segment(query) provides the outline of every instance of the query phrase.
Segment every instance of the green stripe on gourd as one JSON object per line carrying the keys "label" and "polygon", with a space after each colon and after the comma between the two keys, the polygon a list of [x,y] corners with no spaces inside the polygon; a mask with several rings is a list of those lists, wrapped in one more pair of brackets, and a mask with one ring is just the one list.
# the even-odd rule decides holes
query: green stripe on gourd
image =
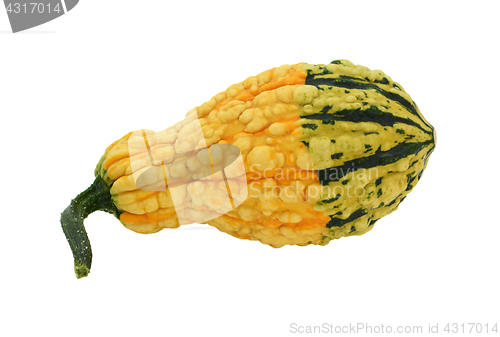
{"label": "green stripe on gourd", "polygon": [[354,89],[363,90],[367,93],[374,92],[386,100],[387,103],[392,104],[396,103],[405,109],[412,115],[418,118],[418,120],[430,130],[434,129],[424,118],[409,95],[403,90],[401,86],[395,83],[386,75],[381,71],[371,71],[365,67],[353,67],[352,63],[346,61],[346,64],[315,65],[308,69],[308,75],[305,82],[306,85],[313,85],[317,87],[321,90],[330,90],[336,87],[342,89],[349,89],[350,93]]}
{"label": "green stripe on gourd", "polygon": [[[342,236],[363,234],[380,218],[396,210],[400,203],[419,181],[430,154],[435,146],[434,129],[424,118],[416,105],[402,87],[381,71],[372,71],[365,67],[355,66],[347,60],[337,60],[328,65],[310,65],[305,83],[308,88],[303,89],[307,98],[302,105],[301,117],[302,121],[302,141],[308,148],[322,187],[321,199],[315,203],[315,209],[329,215],[331,219],[327,225],[328,231],[323,240],[325,244],[331,240]],[[354,195],[356,189],[363,191],[362,195]]]}

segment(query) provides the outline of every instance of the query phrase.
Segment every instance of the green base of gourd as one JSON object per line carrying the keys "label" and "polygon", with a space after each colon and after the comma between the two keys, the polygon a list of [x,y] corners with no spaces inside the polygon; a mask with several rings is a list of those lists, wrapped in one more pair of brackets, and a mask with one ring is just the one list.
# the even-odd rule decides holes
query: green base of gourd
{"label": "green base of gourd", "polygon": [[113,214],[119,218],[119,212],[111,200],[110,188],[99,175],[98,175],[91,186],[86,190],[78,195],[64,211],[61,215],[61,222],[62,228],[73,253],[74,261],[74,268],[77,278],[86,277],[90,271],[92,259],[92,255],[91,246],[83,222],[88,215],[96,211],[104,211]]}

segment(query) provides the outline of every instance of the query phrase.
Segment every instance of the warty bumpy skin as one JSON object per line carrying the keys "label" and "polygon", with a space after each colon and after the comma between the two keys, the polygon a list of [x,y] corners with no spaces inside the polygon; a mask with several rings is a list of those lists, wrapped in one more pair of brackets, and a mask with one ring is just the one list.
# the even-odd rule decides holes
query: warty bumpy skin
{"label": "warty bumpy skin", "polygon": [[[189,112],[184,120],[161,132],[144,131],[150,150],[157,157],[169,162],[168,171],[158,165],[158,173],[148,184],[164,184],[161,172],[186,183],[185,188],[160,191],[145,190],[137,187],[130,161],[145,160],[145,153],[129,154],[135,140],[132,132],[111,144],[105,151],[94,172],[109,185],[112,201],[118,210],[117,215],[124,226],[138,233],[154,233],[166,228],[176,228],[193,214],[223,214],[204,222],[240,239],[258,240],[273,247],[288,245],[327,244],[331,239],[367,233],[377,220],[397,209],[400,203],[419,181],[435,146],[435,131],[403,88],[383,72],[356,65],[346,60],[337,60],[327,64],[314,64],[301,63],[273,68],[233,85]],[[216,196],[225,197],[226,186],[220,181],[201,181],[196,179],[210,174],[202,156],[185,154],[197,141],[193,121],[198,121],[207,146],[230,143],[239,149],[245,166],[246,178],[239,190],[249,191],[241,204],[233,209],[224,209]],[[223,156],[213,152],[211,161],[235,159],[237,152]],[[242,181],[229,178],[227,184],[241,185]],[[183,204],[183,209],[175,208],[173,198]],[[207,190],[211,197],[206,200]]]}

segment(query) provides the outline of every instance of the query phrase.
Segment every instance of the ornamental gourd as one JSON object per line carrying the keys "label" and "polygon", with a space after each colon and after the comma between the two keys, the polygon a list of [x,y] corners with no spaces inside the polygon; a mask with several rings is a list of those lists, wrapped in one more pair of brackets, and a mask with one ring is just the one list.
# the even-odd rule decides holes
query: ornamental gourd
{"label": "ornamental gourd", "polygon": [[[286,245],[325,245],[333,239],[364,234],[372,229],[376,221],[395,210],[420,179],[436,143],[435,131],[403,88],[380,70],[371,70],[344,60],[337,60],[325,65],[301,63],[273,68],[231,86],[205,103],[190,111],[182,122],[161,132],[142,130],[129,133],[109,146],[96,167],[95,180],[91,187],[76,197],[62,214],[61,224],[73,252],[76,277],[88,276],[93,256],[82,220],[90,213],[101,210],[114,214],[125,227],[138,233],[153,233],[193,222],[205,223],[240,239],[256,240],[277,248]],[[238,175],[224,169],[238,161],[243,172]]]}

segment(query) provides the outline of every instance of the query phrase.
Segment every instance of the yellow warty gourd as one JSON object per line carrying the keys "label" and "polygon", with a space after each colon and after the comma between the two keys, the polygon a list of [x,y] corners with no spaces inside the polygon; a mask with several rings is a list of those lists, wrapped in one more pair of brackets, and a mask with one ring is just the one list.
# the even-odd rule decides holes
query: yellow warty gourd
{"label": "yellow warty gourd", "polygon": [[435,145],[435,131],[403,88],[380,70],[371,70],[344,60],[337,60],[327,64],[315,65],[304,63],[273,68],[231,86],[205,103],[189,111],[184,120],[162,131],[139,130],[127,134],[107,147],[95,170],[96,179],[90,188],[78,196],[62,214],[61,223],[74,254],[76,275],[80,277],[88,275],[92,257],[89,243],[82,220],[93,211],[103,210],[114,214],[126,228],[139,233],[154,233],[166,228],[174,228],[194,222],[205,223],[238,238],[254,240],[276,247],[291,245],[327,244],[331,239],[367,233],[377,220],[394,211],[419,180]]}

